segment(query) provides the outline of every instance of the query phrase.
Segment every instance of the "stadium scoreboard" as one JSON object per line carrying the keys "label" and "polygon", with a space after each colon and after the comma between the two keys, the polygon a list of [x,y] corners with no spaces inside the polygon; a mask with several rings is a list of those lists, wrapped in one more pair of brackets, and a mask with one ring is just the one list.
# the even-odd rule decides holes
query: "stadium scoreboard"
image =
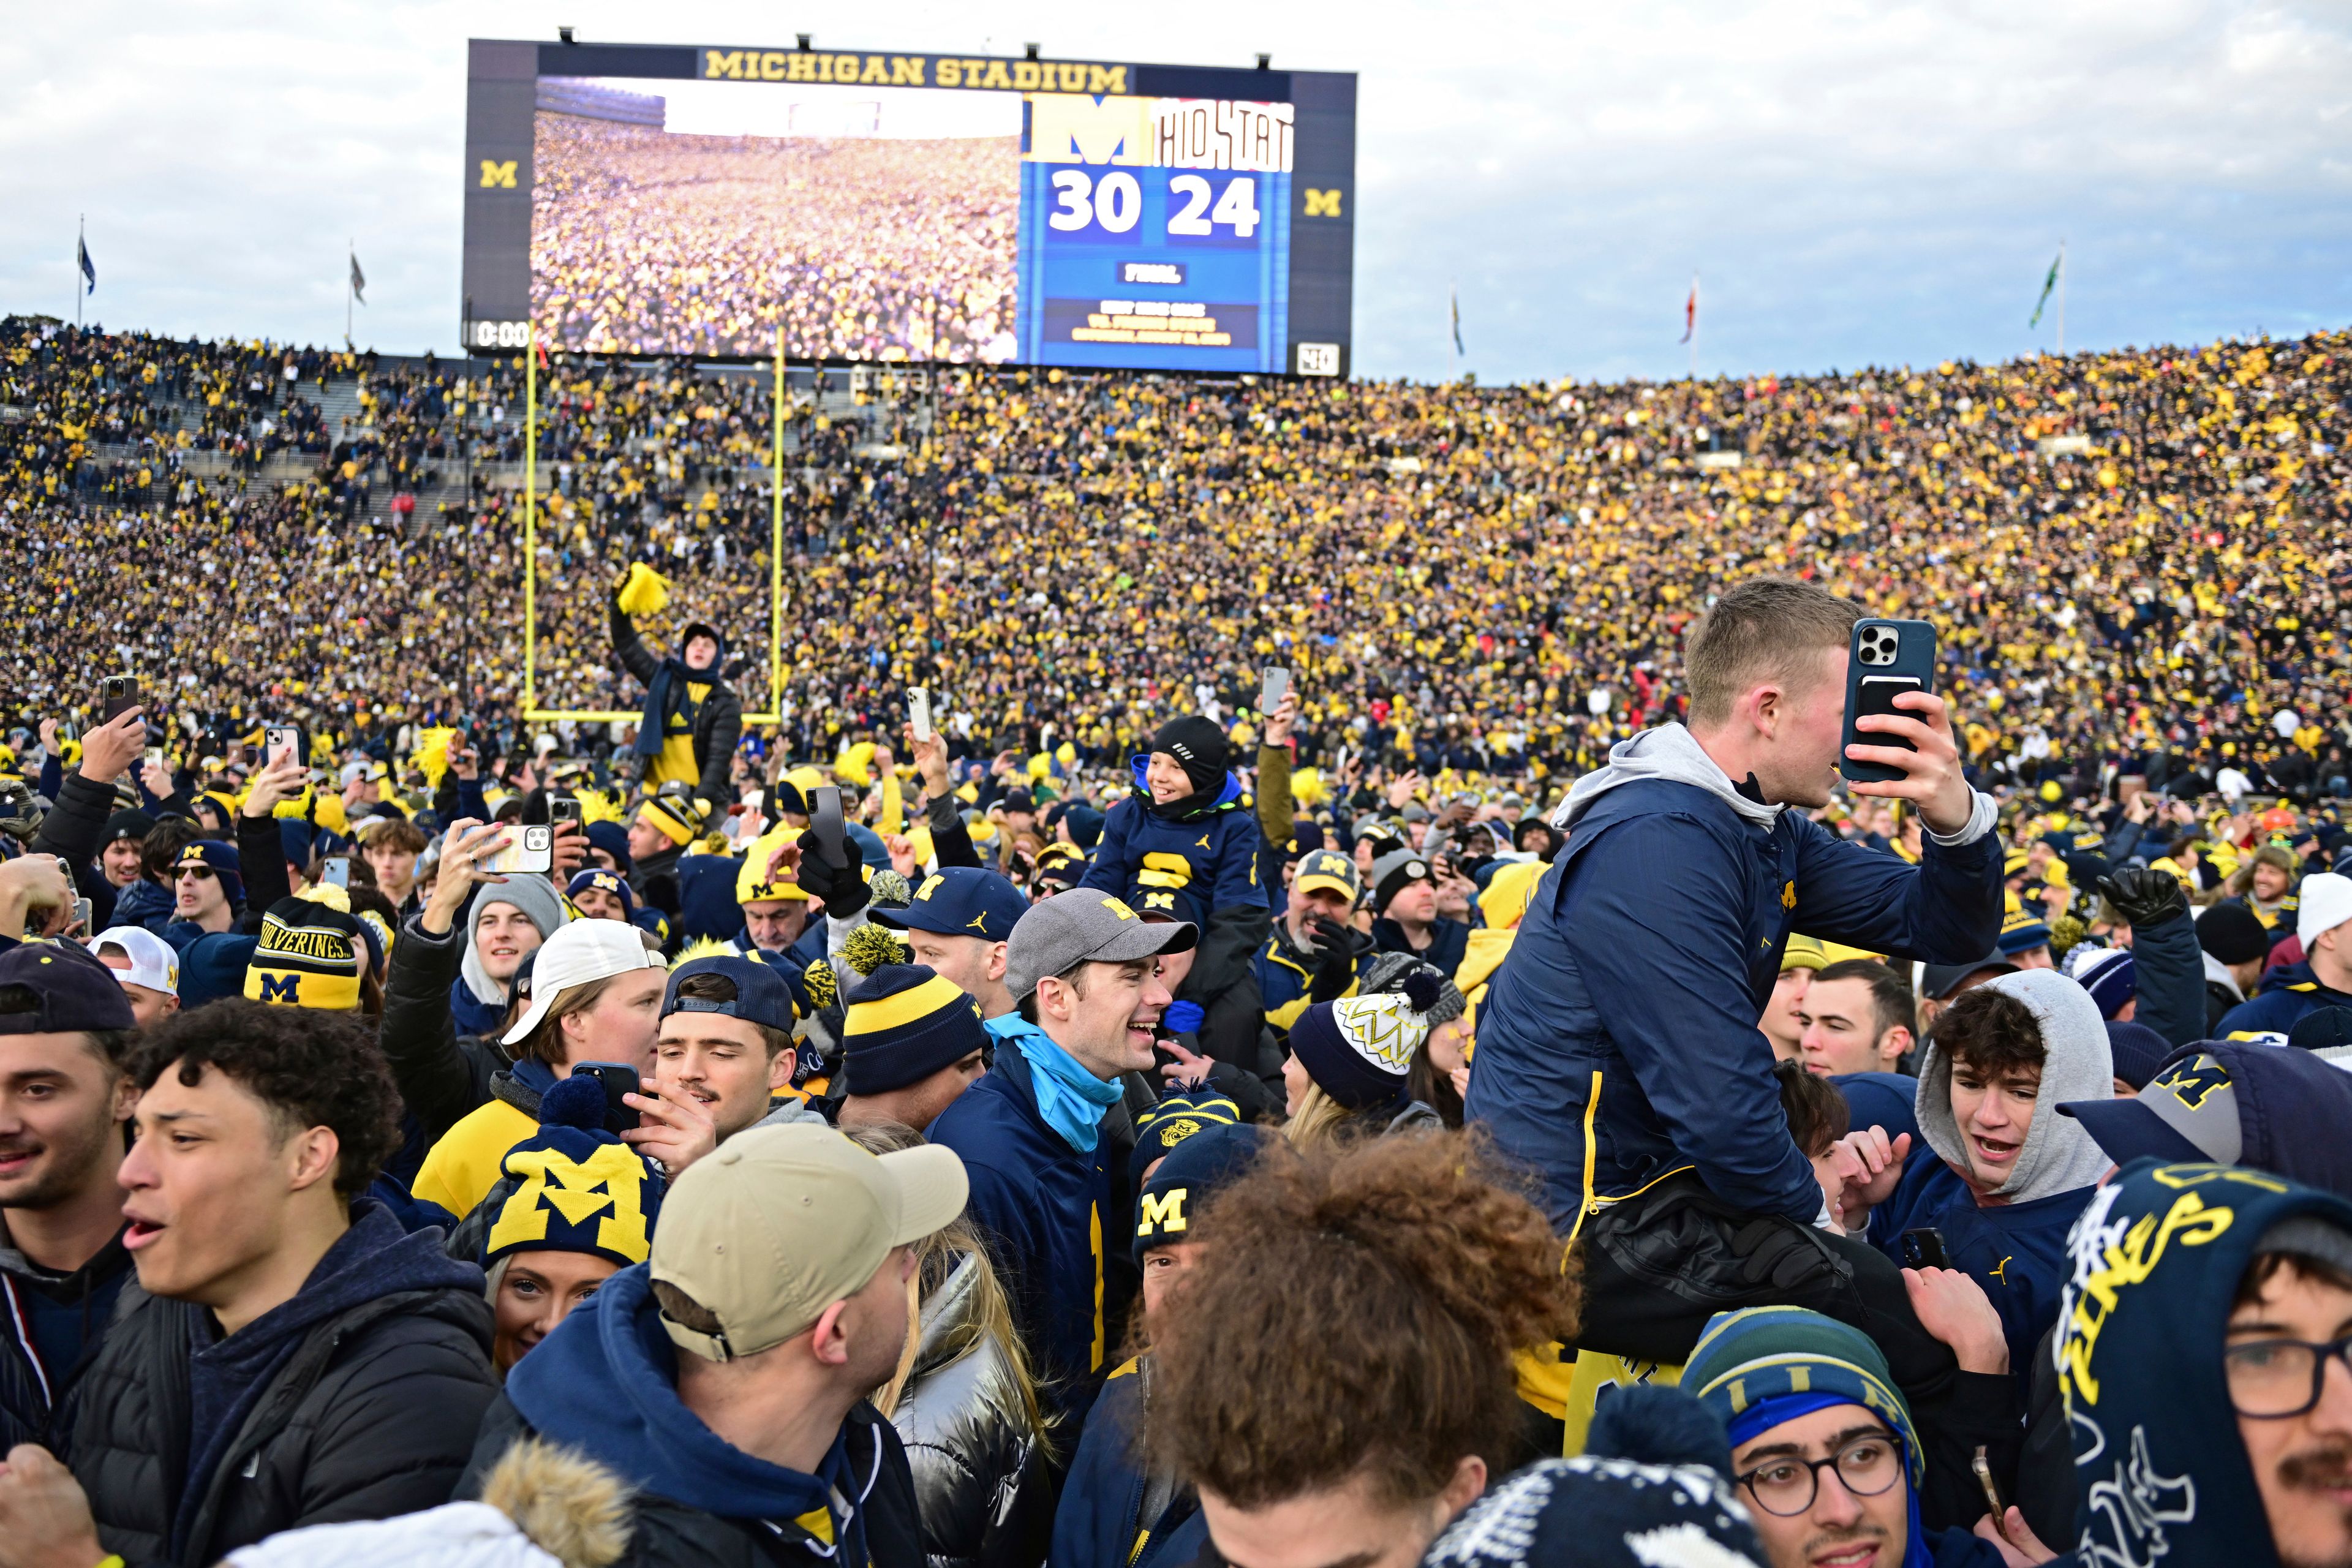
{"label": "stadium scoreboard", "polygon": [[520,348],[532,329],[548,347],[589,353],[760,358],[814,360],[1349,374],[1352,289],[1355,81],[1354,74],[863,50],[476,41],[469,45],[461,329],[468,350]]}

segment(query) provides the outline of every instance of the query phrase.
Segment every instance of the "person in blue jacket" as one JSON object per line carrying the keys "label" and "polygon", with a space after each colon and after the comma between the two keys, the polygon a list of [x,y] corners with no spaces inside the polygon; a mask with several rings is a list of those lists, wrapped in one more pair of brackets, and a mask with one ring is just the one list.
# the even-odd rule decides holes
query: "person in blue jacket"
{"label": "person in blue jacket", "polygon": [[1108,1336],[1135,1292],[1135,1277],[1123,1254],[1106,1258],[1105,1238],[1120,1235],[1128,1212],[1127,1194],[1113,1191],[1110,1154],[1101,1132],[1104,1117],[1123,1097],[1122,1075],[1151,1071],[1156,1028],[1171,998],[1159,974],[1160,954],[1188,951],[1198,937],[1191,922],[1147,922],[1122,901],[1096,889],[1079,888],[1034,905],[1020,918],[1007,944],[1005,984],[1023,1009],[985,1023],[996,1044],[992,1066],[940,1113],[927,1135],[961,1157],[971,1183],[970,1216],[981,1231],[1011,1298],[1014,1320],[1054,1413],[1076,1419],[1092,1401],[1107,1363]]}
{"label": "person in blue jacket", "polygon": [[1928,692],[1898,695],[1899,714],[1862,718],[1858,729],[1916,746],[1855,744],[1850,756],[1906,770],[1893,782],[1853,784],[1853,794],[1913,801],[1925,828],[1920,865],[1842,842],[1803,812],[1829,801],[1839,759],[1849,633],[1860,609],[1808,584],[1757,577],[1727,591],[1688,639],[1689,725],[1662,724],[1612,748],[1609,765],[1578,782],[1555,820],[1570,842],[1541,882],[1483,1007],[1465,1114],[1537,1174],[1554,1226],[1573,1235],[1587,1215],[1679,1170],[1694,1170],[1714,1197],[1742,1211],[1814,1223],[1826,1208],[1810,1163],[1790,1137],[1771,1071],[1774,1052],[1758,1026],[1791,929],[1873,951],[1935,962],[1963,962],[1993,949],[2001,918],[2001,859],[1992,801],[1965,783],[1943,700]]}
{"label": "person in blue jacket", "polygon": [[2303,960],[2264,974],[2259,994],[2226,1012],[2215,1026],[2216,1036],[2228,1039],[2265,1033],[2288,1034],[2303,1016],[2324,1007],[2352,1005],[2352,878],[2330,871],[2305,877],[2300,886],[2296,933],[2303,950]]}
{"label": "person in blue jacket", "polygon": [[1841,1141],[1849,1177],[1841,1218],[1856,1227],[1867,1213],[1869,1239],[1900,1265],[1917,1266],[1905,1246],[1906,1232],[1932,1228],[1939,1235],[1950,1266],[1974,1276],[2001,1319],[2011,1373],[2023,1393],[2035,1345],[2054,1322],[2066,1277],[2067,1232],[2111,1162],[2080,1121],[2053,1112],[2060,1103],[2112,1100],[2115,1074],[2108,1033],[2090,995],[2077,981],[2047,968],[1999,976],[1969,991],[1940,1016],[1923,1059],[1915,1111],[1927,1149],[1868,1126]]}
{"label": "person in blue jacket", "polygon": [[[1125,1568],[1181,1568],[1194,1562],[1208,1541],[1195,1492],[1168,1468],[1152,1463],[1144,1446],[1145,1419],[1153,1376],[1148,1349],[1111,1372],[1090,1412],[1058,1504],[1048,1568],[1094,1568],[1099,1564],[1125,1564]],[[1196,1219],[1213,1194],[1245,1173],[1261,1150],[1263,1134],[1255,1125],[1205,1122],[1180,1140],[1140,1185],[1131,1231],[1134,1258],[1142,1275],[1141,1309],[1146,1339],[1167,1332],[1172,1310],[1171,1286],[1191,1264],[1202,1242]]]}
{"label": "person in blue jacket", "polygon": [[1099,844],[1078,885],[1128,901],[1149,895],[1161,912],[1200,930],[1199,952],[1177,995],[1203,1008],[1206,1015],[1197,1032],[1211,1058],[1256,1068],[1262,1004],[1253,963],[1271,927],[1269,895],[1258,874],[1261,827],[1238,778],[1228,771],[1230,744],[1215,721],[1189,714],[1167,722],[1152,737],[1150,752],[1133,758],[1131,795],[1108,810]]}

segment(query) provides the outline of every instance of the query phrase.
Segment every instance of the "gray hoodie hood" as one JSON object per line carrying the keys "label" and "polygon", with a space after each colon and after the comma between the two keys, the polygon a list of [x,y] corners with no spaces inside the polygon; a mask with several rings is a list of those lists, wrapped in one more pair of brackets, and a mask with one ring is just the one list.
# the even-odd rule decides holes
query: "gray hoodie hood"
{"label": "gray hoodie hood", "polygon": [[1783,805],[1760,804],[1739,795],[1726,773],[1680,723],[1667,723],[1641,732],[1612,747],[1606,765],[1579,780],[1549,819],[1551,826],[1566,831],[1605,793],[1621,785],[1649,779],[1664,779],[1700,787],[1726,802],[1743,820],[1768,832],[1777,822]]}
{"label": "gray hoodie hood", "polygon": [[[1993,1194],[2008,1202],[2021,1203],[2095,1185],[2113,1163],[2077,1119],[2057,1113],[2063,1102],[2112,1100],[2114,1073],[2111,1046],[2097,1007],[2081,984],[2053,969],[2036,969],[2001,975],[1984,983],[1982,988],[2002,992],[2023,1003],[2037,1019],[2047,1055],[2032,1118],[2012,1173]],[[1916,1101],[1918,1121],[1928,1146],[1949,1165],[1968,1170],[1964,1141],[1950,1107],[1950,1058],[1932,1040],[1922,1059]]]}
{"label": "gray hoodie hood", "polygon": [[515,908],[538,929],[542,942],[567,921],[568,915],[562,898],[545,877],[516,874],[503,883],[485,884],[477,889],[464,914],[464,947],[460,972],[467,989],[477,1001],[488,1005],[501,1005],[508,1000],[504,986],[488,975],[478,954],[475,941],[476,924],[484,908],[503,903]]}

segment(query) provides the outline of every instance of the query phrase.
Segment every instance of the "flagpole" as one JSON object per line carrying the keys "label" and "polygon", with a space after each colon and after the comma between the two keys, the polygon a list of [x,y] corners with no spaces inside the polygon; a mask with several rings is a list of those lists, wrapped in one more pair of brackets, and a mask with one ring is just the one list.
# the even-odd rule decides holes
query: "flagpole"
{"label": "flagpole", "polygon": [[1697,379],[1696,358],[1699,337],[1696,310],[1700,279],[1698,273],[1695,270],[1691,290],[1691,312],[1689,340],[1689,375],[1694,386]]}
{"label": "flagpole", "polygon": [[78,216],[78,249],[72,277],[72,283],[77,303],[76,331],[81,331],[83,323],[83,304],[85,294],[82,260],[86,253],[86,214]]}
{"label": "flagpole", "polygon": [[350,276],[352,264],[355,262],[355,237],[347,240],[346,299],[346,333],[347,350],[355,350],[353,340],[353,302],[354,291]]}
{"label": "flagpole", "polygon": [[2062,237],[2059,268],[2056,332],[2058,355],[2063,358],[2064,353],[2064,340],[2066,286],[2066,241]]}

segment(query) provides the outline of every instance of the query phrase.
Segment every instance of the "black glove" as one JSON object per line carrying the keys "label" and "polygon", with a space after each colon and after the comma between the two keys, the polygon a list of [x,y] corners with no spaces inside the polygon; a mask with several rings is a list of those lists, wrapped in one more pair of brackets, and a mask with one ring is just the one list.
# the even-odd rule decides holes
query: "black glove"
{"label": "black glove", "polygon": [[1355,959],[1349,929],[1328,916],[1312,917],[1308,923],[1318,937],[1316,950],[1318,955],[1310,988],[1310,1001],[1318,1003],[1335,1000],[1342,996],[1354,978]]}
{"label": "black glove", "polygon": [[2129,868],[2096,880],[2096,890],[2128,925],[2135,927],[2152,926],[2177,915],[2187,914],[2188,900],[2179,880],[2168,873],[2144,868]]}
{"label": "black glove", "polygon": [[854,861],[846,868],[835,868],[828,864],[811,847],[805,847],[798,864],[798,885],[813,898],[821,901],[827,915],[835,919],[849,919],[866,907],[870,894],[860,863]]}

